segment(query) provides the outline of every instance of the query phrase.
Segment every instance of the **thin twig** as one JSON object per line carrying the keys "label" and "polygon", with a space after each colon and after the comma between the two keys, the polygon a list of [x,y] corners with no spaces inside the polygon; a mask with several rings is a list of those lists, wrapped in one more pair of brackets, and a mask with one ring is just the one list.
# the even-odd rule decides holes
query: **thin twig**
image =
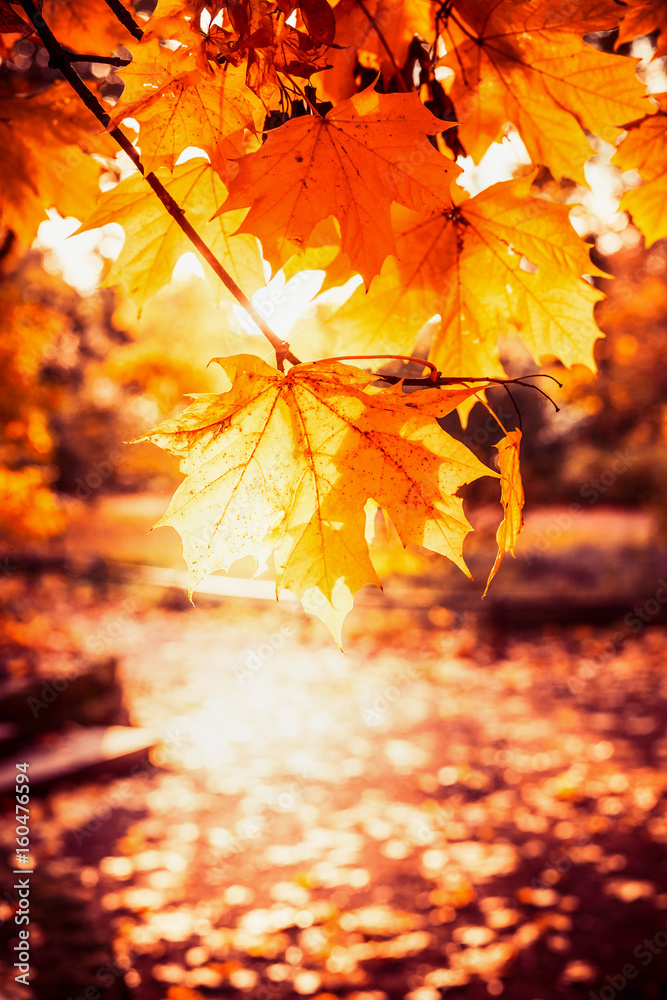
{"label": "thin twig", "polygon": [[560,409],[553,399],[545,392],[538,387],[530,384],[531,383],[525,383],[518,380],[517,379],[516,384],[531,388],[537,391],[542,395],[553,405],[556,412],[560,412]]}
{"label": "thin twig", "polygon": [[117,18],[136,40],[141,40],[143,36],[143,32],[134,20],[129,12],[120,2],[120,0],[104,0]]}
{"label": "thin twig", "polygon": [[363,354],[365,355],[340,356],[322,359],[321,363],[351,360],[391,359],[402,360],[408,362],[413,362],[429,369],[428,379],[431,383],[435,384],[440,374],[434,364],[428,360],[413,356],[408,356],[396,354]]}
{"label": "thin twig", "polygon": [[[494,419],[502,431],[504,436],[506,436],[508,432],[498,416],[485,399],[480,396],[479,392],[475,392],[475,397],[487,410]],[[503,384],[503,388],[507,388],[506,384]]]}
{"label": "thin twig", "polygon": [[507,378],[480,376],[475,377],[461,376],[445,376],[439,375],[435,380],[429,377],[413,378],[406,378],[378,373],[377,377],[378,381],[384,381],[393,384],[401,383],[407,386],[420,386],[424,388],[439,386],[466,385],[466,383],[483,382],[489,383],[489,388],[501,387],[506,388],[507,385],[516,385],[533,389],[542,395],[554,406],[558,413],[560,409],[551,397],[538,387],[522,380],[526,378],[544,377],[552,379],[561,385],[554,377],[547,374],[540,373],[514,378]]}
{"label": "thin twig", "polygon": [[503,387],[508,395],[513,406],[517,414],[518,422],[518,427],[520,431],[523,431],[522,418],[521,413],[507,383]]}
{"label": "thin twig", "polygon": [[[278,337],[255,308],[252,303],[185,217],[184,212],[154,173],[146,173],[136,148],[118,127],[108,129],[110,134],[144,177],[169,214],[185,234],[194,248],[198,250],[225,286],[248,314],[275,350],[279,370],[283,369],[284,360],[288,360],[292,364],[300,364],[299,359],[289,350],[289,345]],[[60,44],[44,21],[32,0],[20,0],[21,5],[49,53],[51,65],[59,70],[91,112],[107,130],[110,124],[110,117],[67,59]]]}

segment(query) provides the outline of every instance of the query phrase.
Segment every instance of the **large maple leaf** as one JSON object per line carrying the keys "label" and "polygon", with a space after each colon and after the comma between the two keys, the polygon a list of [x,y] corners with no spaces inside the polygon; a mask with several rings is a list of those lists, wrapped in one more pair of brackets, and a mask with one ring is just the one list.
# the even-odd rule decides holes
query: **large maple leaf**
{"label": "large maple leaf", "polygon": [[[89,230],[112,222],[120,224],[125,229],[126,238],[121,252],[106,278],[105,285],[123,284],[140,309],[146,301],[170,281],[173,269],[180,256],[192,249],[190,242],[179,226],[146,184],[138,173],[121,182],[101,198],[96,209],[83,228]],[[158,177],[216,256],[238,284],[250,295],[265,284],[263,264],[257,239],[249,235],[231,236],[243,217],[242,211],[209,221],[221,199],[226,196],[226,189],[207,160],[196,158],[176,167],[172,176],[164,167],[156,172]],[[207,276],[223,299],[230,295],[201,257]]]}
{"label": "large maple leaf", "polygon": [[585,183],[583,165],[593,155],[583,128],[613,144],[623,123],[648,113],[644,91],[635,74],[634,61],[600,51],[583,41],[584,33],[614,26],[620,18],[620,8],[611,0],[586,0],[554,6],[549,0],[496,0],[488,5],[469,0],[458,0],[442,34],[448,51],[442,62],[456,74],[451,93],[460,120],[459,135],[467,151],[478,161],[492,141],[497,140],[508,121],[517,127],[533,162],[547,165],[555,177],[569,177]]}
{"label": "large maple leaf", "polygon": [[553,354],[568,366],[579,363],[594,369],[593,344],[601,334],[593,319],[593,304],[604,296],[581,277],[601,273],[590,261],[588,249],[569,222],[567,206],[531,196],[532,175],[492,185],[474,197],[460,201],[454,209],[425,217],[404,209],[394,209],[398,260],[389,259],[367,293],[360,287],[332,318],[331,328],[336,337],[331,350],[348,354],[351,350],[405,353],[410,351],[420,326],[436,313],[442,317],[430,357],[446,375],[503,375],[498,355],[497,334],[515,329],[535,358]]}
{"label": "large maple leaf", "polygon": [[173,168],[181,152],[188,147],[193,146],[204,150],[220,173],[225,176],[227,158],[245,153],[244,140],[247,130],[254,131],[263,123],[265,112],[259,101],[246,87],[244,69],[229,64],[214,68],[195,51],[182,48],[172,51],[153,37],[132,47],[133,61],[120,72],[126,88],[114,110],[111,125],[117,125],[124,119],[133,117],[140,125],[139,142],[144,167],[149,170],[162,166]]}
{"label": "large maple leaf", "polygon": [[263,147],[239,160],[239,173],[230,183],[230,194],[221,211],[252,206],[240,230],[255,234],[262,243],[264,254],[274,268],[279,268],[300,247],[305,247],[316,224],[333,214],[340,222],[343,250],[367,283],[379,272],[386,257],[395,252],[390,213],[391,203],[395,201],[414,209],[429,211],[451,207],[449,184],[461,169],[433,148],[426,137],[440,132],[449,125],[434,117],[423,105],[416,94],[379,95],[370,88],[333,108],[324,118],[316,115],[296,118],[269,133]]}
{"label": "large maple leaf", "polygon": [[439,427],[435,418],[443,416],[476,391],[466,386],[428,390],[407,396],[399,388],[380,390],[369,384],[375,377],[340,363],[298,365],[285,376],[252,355],[218,360],[233,384],[227,393],[198,397],[186,411],[163,423],[144,438],[180,457],[185,478],[158,525],[172,525],[181,535],[193,589],[210,572],[227,569],[237,560],[250,554],[261,566],[268,546],[275,550],[276,594],[287,588],[300,598],[305,608],[325,621],[340,645],[342,621],[352,606],[354,593],[366,583],[379,583],[369,558],[365,532],[365,504],[371,499],[388,513],[404,545],[413,541],[445,555],[465,570],[461,547],[470,527],[464,515],[462,501],[453,494],[464,484],[483,475],[496,475]]}
{"label": "large maple leaf", "polygon": [[628,211],[645,236],[647,246],[667,235],[667,173],[665,166],[667,155],[667,95],[661,95],[661,109],[659,113],[626,126],[627,133],[613,157],[613,162],[624,170],[637,170],[644,182],[642,186],[626,192],[621,203],[621,208]]}

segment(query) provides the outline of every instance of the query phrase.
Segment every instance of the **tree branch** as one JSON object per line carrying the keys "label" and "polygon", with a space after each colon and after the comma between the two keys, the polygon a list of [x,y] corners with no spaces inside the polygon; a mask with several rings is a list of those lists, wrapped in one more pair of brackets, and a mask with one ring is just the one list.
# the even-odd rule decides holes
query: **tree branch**
{"label": "tree branch", "polygon": [[143,32],[136,23],[128,11],[120,2],[120,0],[104,0],[117,18],[123,25],[137,40],[141,40],[143,36]]}
{"label": "tree branch", "polygon": [[290,350],[289,345],[278,337],[255,308],[252,303],[185,217],[184,212],[154,173],[146,173],[137,151],[125,134],[117,127],[109,129],[110,117],[103,107],[72,66],[62,47],[44,21],[33,0],[20,0],[21,5],[48,52],[50,57],[50,65],[59,70],[86,106],[109,133],[144,177],[167,211],[187,237],[192,245],[204,258],[225,286],[254,322],[276,352],[277,366],[282,372],[285,359],[292,364],[302,363]]}
{"label": "tree branch", "polygon": [[79,54],[68,50],[63,47],[63,53],[66,59],[71,63],[95,63],[121,67],[129,64],[132,60],[123,58],[119,56],[102,56],[94,54]]}

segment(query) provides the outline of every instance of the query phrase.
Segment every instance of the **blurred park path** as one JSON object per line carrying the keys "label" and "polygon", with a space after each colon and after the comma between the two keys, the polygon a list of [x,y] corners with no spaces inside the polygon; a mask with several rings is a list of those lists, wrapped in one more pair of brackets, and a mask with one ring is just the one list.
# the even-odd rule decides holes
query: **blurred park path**
{"label": "blurred park path", "polygon": [[[95,989],[108,1000],[204,1000],[208,998],[386,1000],[436,1000],[445,995],[471,1000],[501,995],[529,1000],[600,996],[624,979],[626,997],[662,998],[667,975],[667,865],[667,690],[664,673],[667,635],[651,622],[615,641],[610,627],[550,625],[517,634],[445,608],[358,607],[351,616],[345,655],[294,605],[202,598],[193,609],[178,591],[136,584],[96,584],[47,574],[25,585],[24,599],[38,612],[54,646],[66,626],[80,644],[117,660],[117,680],[129,723],[158,734],[151,754],[119,772],[100,771],[54,781],[32,800],[36,871],[34,977],[31,991],[14,986],[11,967],[1,966],[3,996],[24,1000],[68,1000]],[[0,828],[5,851],[13,844],[13,825],[6,815]],[[11,933],[10,903],[6,903],[2,933]],[[17,581],[13,600],[20,611],[22,596]]]}

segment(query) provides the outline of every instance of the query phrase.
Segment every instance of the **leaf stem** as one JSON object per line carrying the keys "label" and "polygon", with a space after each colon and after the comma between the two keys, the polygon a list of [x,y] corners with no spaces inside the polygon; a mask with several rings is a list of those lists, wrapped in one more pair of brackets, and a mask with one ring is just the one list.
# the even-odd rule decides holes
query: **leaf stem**
{"label": "leaf stem", "polygon": [[147,174],[136,149],[124,133],[117,127],[109,129],[110,117],[95,96],[87,87],[71,64],[62,47],[44,21],[33,0],[20,0],[21,5],[50,56],[50,65],[59,70],[86,106],[109,133],[143,176],[166,210],[185,234],[192,245],[204,258],[225,286],[254,322],[275,350],[278,369],[282,371],[286,359],[292,364],[299,364],[300,360],[289,350],[289,345],[278,337],[187,219],[183,210],[152,171]]}
{"label": "leaf stem", "polygon": [[481,44],[481,39],[472,34],[458,18],[454,12],[450,11],[449,15],[448,15],[461,31],[472,41],[476,44]]}
{"label": "leaf stem", "polygon": [[508,432],[493,409],[490,406],[486,400],[481,396],[480,396],[479,392],[475,392],[475,398],[487,409],[490,414],[495,420],[498,425],[502,431],[504,436],[506,436]]}
{"label": "leaf stem", "polygon": [[363,355],[355,355],[343,356],[321,359],[322,362],[329,362],[350,360],[381,359],[390,359],[403,360],[409,362],[414,362],[430,369],[428,380],[435,384],[440,374],[435,366],[432,362],[418,357],[393,354],[367,354]]}

